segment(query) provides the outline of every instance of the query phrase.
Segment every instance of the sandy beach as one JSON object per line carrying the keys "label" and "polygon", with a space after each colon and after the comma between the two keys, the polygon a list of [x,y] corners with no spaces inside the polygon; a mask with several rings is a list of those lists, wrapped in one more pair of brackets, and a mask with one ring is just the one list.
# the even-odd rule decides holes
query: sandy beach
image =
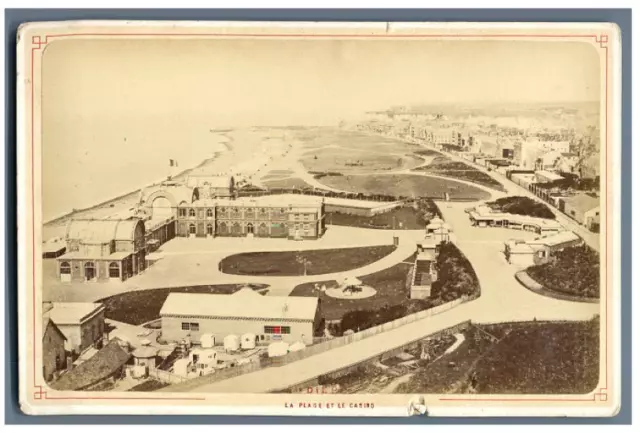
{"label": "sandy beach", "polygon": [[[55,195],[55,201],[46,195],[42,201],[57,203],[75,203],[76,212],[67,206],[67,213],[43,224],[43,240],[64,235],[64,229],[71,218],[103,218],[132,208],[137,201],[140,189],[166,179],[170,172],[169,159],[177,159],[180,167],[173,169],[173,179],[181,180],[190,174],[216,174],[223,173],[243,177],[251,177],[264,171],[273,162],[286,155],[288,146],[285,134],[277,128],[223,131],[210,131],[205,140],[188,153],[192,155],[199,155],[197,160],[191,155],[190,159],[169,157],[168,149],[165,149],[163,164],[159,160],[157,165],[141,164],[135,168],[135,174],[127,176],[125,171],[107,164],[94,164],[86,170],[109,171],[117,170],[117,176],[109,176],[115,180],[104,185],[96,180],[96,175],[76,171],[72,179],[65,175],[65,182],[87,183],[92,193],[89,197],[78,197],[78,194],[65,195],[60,193],[48,192]],[[143,159],[145,149],[139,149],[118,166],[122,167],[134,165],[137,158]],[[50,215],[52,211],[45,206],[45,221],[48,209]],[[190,166],[183,165],[183,161],[191,162]],[[49,189],[45,188],[45,194],[52,189],[49,183]],[[45,185],[51,179],[45,178]],[[176,153],[175,147],[171,152]]]}

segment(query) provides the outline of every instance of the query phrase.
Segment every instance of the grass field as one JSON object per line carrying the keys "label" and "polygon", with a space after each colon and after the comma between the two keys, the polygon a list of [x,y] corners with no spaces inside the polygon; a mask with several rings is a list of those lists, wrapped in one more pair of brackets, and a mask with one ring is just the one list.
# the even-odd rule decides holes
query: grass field
{"label": "grass field", "polygon": [[570,247],[554,254],[552,262],[530,267],[525,272],[548,291],[591,299],[598,299],[600,292],[600,259],[598,253],[586,246]]}
{"label": "grass field", "polygon": [[392,253],[397,248],[392,245],[319,250],[247,253],[238,254],[227,257],[220,262],[221,271],[228,274],[243,275],[291,276],[305,275],[305,267],[302,262],[306,261],[306,275],[319,275],[328,273],[348,271],[373,263]]}
{"label": "grass field", "polygon": [[464,331],[465,341],[453,352],[419,369],[410,381],[397,387],[395,393],[476,393],[499,394],[578,394],[591,392],[597,386],[599,359],[599,325],[597,319],[587,322],[560,323],[544,322],[510,323],[477,327],[473,326]]}
{"label": "grass field", "polygon": [[[219,285],[190,286],[186,287],[164,288],[132,291],[119,294],[96,301],[105,304],[105,318],[134,325],[139,325],[158,318],[160,310],[168,295],[173,292],[184,293],[232,294],[246,285],[238,284],[225,284]],[[251,284],[250,286],[255,290],[264,289],[270,286],[261,284]]]}
{"label": "grass field", "polygon": [[370,217],[336,212],[327,212],[325,218],[327,224],[344,226],[385,229],[422,230],[431,219],[439,215],[439,211],[431,199],[423,199],[420,203],[415,206],[402,206]]}
{"label": "grass field", "polygon": [[331,332],[339,334],[355,326],[361,330],[384,323],[464,296],[479,296],[480,290],[476,274],[469,262],[459,249],[452,244],[442,245],[437,263],[439,275],[437,280],[433,285],[432,297],[428,300],[410,300],[407,280],[415,260],[415,254],[389,268],[371,274],[357,277],[365,284],[377,290],[374,296],[358,300],[339,299],[328,296],[318,289],[324,285],[328,288],[337,287],[338,281],[320,281],[296,286],[290,296],[315,296],[321,299],[323,317],[327,320],[341,320],[340,326]]}
{"label": "grass field", "polygon": [[291,178],[283,178],[267,180],[262,179],[262,183],[265,187],[270,188],[299,188],[297,189],[311,188],[311,186],[301,179],[296,177]]}
{"label": "grass field", "polygon": [[499,182],[487,174],[465,163],[454,161],[447,157],[440,154],[438,155],[430,155],[435,157],[429,164],[415,169],[417,171],[436,174],[435,175],[450,177],[455,179],[459,179],[475,183],[500,191],[505,191],[504,186]]}
{"label": "grass field", "polygon": [[405,197],[421,197],[442,198],[445,193],[449,193],[452,200],[486,200],[492,197],[489,193],[473,186],[467,185],[456,181],[417,175],[347,175],[343,176],[330,176],[322,177],[319,182],[336,189],[352,192],[357,192],[373,194],[386,194]]}
{"label": "grass field", "polygon": [[323,284],[328,288],[339,286],[337,281],[320,281],[312,283],[305,283],[295,287],[289,296],[309,296],[320,297],[322,304],[322,315],[327,320],[341,320],[346,313],[358,310],[367,310],[378,309],[388,305],[394,305],[403,304],[409,301],[405,284],[408,273],[413,263],[414,256],[410,256],[402,262],[384,270],[368,275],[358,277],[363,283],[375,288],[377,292],[374,296],[358,300],[342,299],[330,297],[315,288],[316,284],[321,288]]}
{"label": "grass field", "polygon": [[387,171],[409,169],[419,166],[423,163],[423,159],[410,154],[396,153],[390,153],[390,151],[375,151],[366,148],[360,149],[347,148],[336,146],[317,149],[302,156],[300,160],[307,170],[324,171],[335,171],[347,174],[354,173],[370,173],[382,171]]}

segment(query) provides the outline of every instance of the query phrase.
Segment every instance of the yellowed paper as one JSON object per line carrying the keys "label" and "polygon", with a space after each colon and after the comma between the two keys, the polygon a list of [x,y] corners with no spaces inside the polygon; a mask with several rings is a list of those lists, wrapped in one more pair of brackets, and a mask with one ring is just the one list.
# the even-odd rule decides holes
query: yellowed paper
{"label": "yellowed paper", "polygon": [[27,23],[18,34],[18,103],[20,391],[22,409],[28,414],[238,414],[359,416],[612,416],[620,402],[619,292],[620,34],[613,24],[100,22]]}

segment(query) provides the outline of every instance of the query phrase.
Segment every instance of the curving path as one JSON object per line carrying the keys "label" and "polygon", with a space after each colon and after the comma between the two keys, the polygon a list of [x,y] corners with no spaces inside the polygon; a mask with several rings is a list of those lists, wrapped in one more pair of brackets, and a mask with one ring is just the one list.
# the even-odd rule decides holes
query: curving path
{"label": "curving path", "polygon": [[601,305],[578,303],[540,296],[522,287],[513,277],[514,270],[505,260],[501,251],[502,244],[496,240],[528,234],[500,228],[480,228],[471,226],[464,208],[469,204],[437,202],[445,218],[452,226],[459,240],[457,244],[474,266],[482,287],[481,297],[453,309],[382,333],[354,343],[317,354],[281,367],[273,367],[192,389],[187,392],[266,392],[275,391],[299,384],[321,375],[336,371],[377,356],[404,344],[417,340],[443,329],[467,320],[482,324],[519,321],[544,320],[587,320],[601,312]]}

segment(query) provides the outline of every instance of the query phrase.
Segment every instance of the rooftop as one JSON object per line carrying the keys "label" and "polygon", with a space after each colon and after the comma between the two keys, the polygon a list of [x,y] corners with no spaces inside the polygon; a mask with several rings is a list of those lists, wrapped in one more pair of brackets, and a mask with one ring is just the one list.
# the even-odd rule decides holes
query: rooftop
{"label": "rooftop", "polygon": [[58,257],[58,260],[102,260],[117,261],[122,260],[132,254],[132,252],[120,251],[122,252],[115,252],[108,255],[90,254],[85,254],[80,251],[72,251]]}
{"label": "rooftop", "polygon": [[489,207],[485,205],[480,205],[470,212],[470,216],[477,220],[506,220],[518,224],[530,224],[537,225],[542,228],[557,229],[564,228],[561,224],[556,221],[551,219],[539,218],[516,214],[498,212],[494,211]]}
{"label": "rooftop", "polygon": [[568,204],[572,207],[584,212],[595,209],[600,207],[600,199],[586,194],[579,194],[569,197],[563,198],[563,201]]}
{"label": "rooftop", "polygon": [[551,181],[564,179],[564,177],[556,173],[545,170],[540,170],[535,172],[536,175],[539,175],[544,177]]}
{"label": "rooftop", "polygon": [[113,240],[133,240],[136,226],[142,222],[137,218],[129,218],[127,219],[73,219],[68,223],[66,231],[66,239],[70,239],[79,240],[84,243],[91,244],[102,244],[111,242]]}
{"label": "rooftop", "polygon": [[318,297],[287,297],[263,296],[248,288],[244,288],[231,295],[207,294],[181,293],[170,293],[160,311],[160,316],[188,316],[254,318],[267,319],[280,319],[314,320],[318,304]]}
{"label": "rooftop", "polygon": [[554,246],[569,242],[580,241],[581,239],[578,235],[571,231],[563,231],[549,235],[540,237],[526,243],[533,245],[537,245]]}
{"label": "rooftop", "polygon": [[53,308],[48,312],[48,316],[56,325],[76,325],[84,322],[96,314],[104,310],[104,306],[99,303],[75,302],[55,302],[51,304]]}
{"label": "rooftop", "polygon": [[221,199],[197,200],[192,203],[197,206],[254,206],[277,207],[295,207],[299,208],[303,207],[316,208],[322,204],[323,198],[318,196],[314,196],[298,194],[281,194],[277,195],[270,195],[251,197],[243,197],[235,199]]}
{"label": "rooftop", "polygon": [[121,348],[119,340],[115,338],[108,344],[89,359],[72,370],[64,374],[56,381],[51,384],[51,387],[57,390],[79,390],[90,386],[112,375],[130,359],[130,354]]}

